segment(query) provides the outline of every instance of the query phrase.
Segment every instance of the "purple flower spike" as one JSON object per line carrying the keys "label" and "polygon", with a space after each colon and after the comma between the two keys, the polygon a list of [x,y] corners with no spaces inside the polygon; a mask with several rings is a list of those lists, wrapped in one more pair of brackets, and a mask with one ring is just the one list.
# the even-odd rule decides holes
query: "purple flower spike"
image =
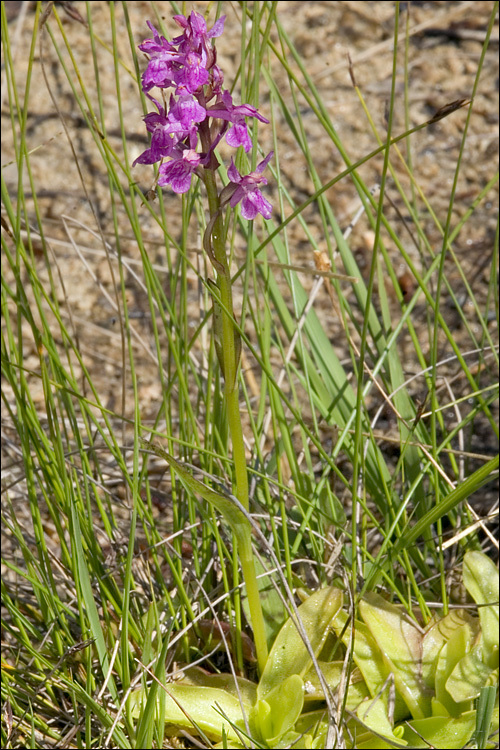
{"label": "purple flower spike", "polygon": [[[221,35],[224,29],[225,16],[221,17],[209,31],[202,15],[192,11],[188,17],[177,15],[174,19],[183,32],[169,43],[148,20],[152,38],[145,40],[139,47],[148,57],[147,67],[142,76],[142,90],[157,109],[143,118],[151,138],[150,146],[134,161],[133,165],[161,162],[158,172],[157,186],[167,186],[180,195],[190,190],[193,173],[203,180],[207,170],[215,171],[220,164],[214,152],[224,135],[228,144],[235,148],[242,146],[247,153],[253,146],[247,128],[247,118],[254,118],[265,123],[269,122],[256,108],[248,104],[235,105],[230,93],[223,90],[223,74],[217,64],[217,52],[212,40]],[[241,202],[241,213],[245,219],[252,220],[260,213],[266,220],[272,216],[272,206],[262,195],[260,187],[268,183],[262,174],[273,153],[272,151],[251,174],[241,176],[232,160],[228,172],[230,183],[219,193],[220,205],[234,207]],[[151,95],[150,90],[155,87],[163,89],[172,87],[174,91],[168,103],[166,95],[162,92],[161,103]]]}
{"label": "purple flower spike", "polygon": [[228,177],[235,188],[229,201],[231,207],[235,207],[241,200],[241,213],[244,218],[248,220],[253,220],[259,212],[263,217],[267,219],[271,218],[272,212],[272,205],[264,198],[258,186],[267,184],[267,179],[261,175],[263,171],[275,152],[271,151],[262,162],[260,162],[255,171],[246,176],[242,176],[234,165],[234,161],[231,158],[231,164],[228,170]]}
{"label": "purple flower spike", "polygon": [[159,169],[160,175],[158,179],[158,185],[162,187],[166,185],[170,185],[173,191],[179,194],[187,192],[191,185],[192,174],[200,164],[201,158],[194,150],[189,149],[181,152],[174,152],[171,154],[172,160],[165,164],[162,164]]}

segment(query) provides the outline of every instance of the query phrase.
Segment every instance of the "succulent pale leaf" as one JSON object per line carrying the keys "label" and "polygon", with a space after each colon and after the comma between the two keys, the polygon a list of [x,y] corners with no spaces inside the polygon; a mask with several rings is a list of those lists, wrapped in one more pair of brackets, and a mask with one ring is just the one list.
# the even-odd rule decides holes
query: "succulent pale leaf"
{"label": "succulent pale leaf", "polygon": [[446,689],[448,692],[457,703],[473,699],[478,697],[482,688],[493,683],[489,680],[497,671],[489,668],[482,660],[483,648],[480,642],[456,664],[450,676],[446,682]]}
{"label": "succulent pale leaf", "polygon": [[412,721],[405,727],[404,738],[412,748],[426,748],[433,747],[437,750],[453,750],[463,748],[469,741],[474,731],[476,722],[475,711],[470,711],[457,718],[438,716]]}
{"label": "succulent pale leaf", "polygon": [[[196,733],[200,730],[208,737],[217,741],[221,740],[223,733],[223,726],[227,737],[231,740],[238,740],[238,735],[233,728],[232,724],[245,733],[245,724],[239,699],[224,689],[200,686],[184,685],[180,683],[170,683],[166,691],[165,710],[165,723],[170,725]],[[145,692],[141,690],[131,694],[130,700],[138,705]],[[225,714],[228,720],[222,718],[221,711]]]}
{"label": "succulent pale leaf", "polygon": [[[267,694],[280,685],[288,678],[293,675],[299,675],[302,679],[311,664],[311,658],[302,638],[294,621],[290,617],[278,633],[268,658],[258,686],[258,696],[259,700],[266,699]],[[338,589],[326,588],[315,592],[298,607],[298,612],[315,656],[319,653],[327,637],[330,626],[342,604],[342,594]]]}
{"label": "succulent pale leaf", "polygon": [[422,637],[416,626],[406,617],[404,612],[375,593],[368,593],[360,603],[360,611],[364,621],[368,626],[382,653],[389,670],[393,673],[396,688],[406,703],[414,718],[423,718],[431,712],[430,698],[423,684],[421,674],[422,646]]}
{"label": "succulent pale leaf", "polygon": [[[392,726],[388,718],[386,708],[381,700],[373,699],[375,700],[367,700],[358,707],[356,714],[360,721],[377,735],[381,735],[387,738],[397,746],[404,747],[407,743],[394,734]],[[374,736],[372,740],[374,742],[378,739]]]}
{"label": "succulent pale leaf", "polygon": [[[350,710],[356,709],[361,702],[370,697],[369,691],[359,669],[354,669],[351,673],[349,683],[346,707]],[[344,669],[344,661],[337,661],[327,662],[318,660],[318,664],[325,680],[334,695],[341,682],[342,676]],[[315,701],[324,699],[323,689],[315,668],[309,669],[304,678],[305,696],[305,701]]]}
{"label": "succulent pale leaf", "polygon": [[[365,680],[371,696],[375,697],[389,675],[389,670],[382,657],[381,652],[367,625],[360,621],[355,621],[353,657]],[[342,635],[342,639],[346,647],[349,647],[351,628],[345,626],[348,620],[348,614],[342,610],[338,614],[333,623],[333,627],[338,637]]]}
{"label": "succulent pale leaf", "polygon": [[472,635],[470,625],[464,624],[459,628],[452,632],[448,640],[441,650],[438,659],[435,678],[435,696],[437,701],[444,706],[450,715],[456,718],[462,713],[473,708],[471,703],[456,702],[447,690],[447,682],[453,671],[460,660],[464,658],[471,649],[472,641]]}
{"label": "succulent pale leaf", "polygon": [[302,711],[304,699],[304,686],[302,678],[296,674],[290,676],[266,695],[265,699],[258,700],[256,708],[252,715],[253,719],[252,723],[261,737],[270,747],[278,747],[281,739],[293,729]]}
{"label": "succulent pale leaf", "polygon": [[498,571],[492,560],[483,553],[475,551],[465,553],[463,567],[463,575],[464,585],[478,606],[483,636],[483,662],[492,669],[499,668],[499,582]]}
{"label": "succulent pale leaf", "polygon": [[235,678],[231,673],[209,673],[198,667],[188,667],[183,669],[184,677],[178,684],[216,688],[224,690],[241,700],[245,709],[248,710],[255,705],[257,694],[257,685],[252,681],[242,677]]}
{"label": "succulent pale leaf", "polygon": [[445,617],[433,619],[428,626],[423,639],[422,668],[422,677],[426,686],[433,689],[439,653],[454,631],[466,624],[470,626],[471,632],[475,635],[479,633],[479,620],[473,617],[463,609],[451,610]]}

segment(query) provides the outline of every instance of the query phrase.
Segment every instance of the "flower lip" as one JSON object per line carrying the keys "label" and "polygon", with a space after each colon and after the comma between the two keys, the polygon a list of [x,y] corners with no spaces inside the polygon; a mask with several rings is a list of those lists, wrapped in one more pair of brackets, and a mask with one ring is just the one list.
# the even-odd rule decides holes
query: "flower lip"
{"label": "flower lip", "polygon": [[202,156],[192,149],[187,149],[182,151],[176,150],[171,153],[171,161],[164,164],[160,165],[159,171],[158,186],[170,185],[173,191],[179,194],[187,192],[190,188],[192,175],[196,170],[202,161]]}

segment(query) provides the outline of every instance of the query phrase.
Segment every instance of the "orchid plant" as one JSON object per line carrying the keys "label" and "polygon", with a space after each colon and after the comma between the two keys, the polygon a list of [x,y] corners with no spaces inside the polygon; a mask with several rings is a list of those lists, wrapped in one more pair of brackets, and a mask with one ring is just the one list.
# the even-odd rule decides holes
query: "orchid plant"
{"label": "orchid plant", "polygon": [[[155,444],[146,445],[166,460],[186,487],[220,512],[233,532],[244,578],[255,647],[258,684],[236,675],[209,674],[196,667],[184,667],[182,680],[166,687],[160,714],[173,731],[188,730],[221,747],[276,747],[319,748],[335,746],[354,747],[460,747],[479,733],[474,700],[488,691],[498,677],[498,584],[493,563],[481,553],[467,553],[464,565],[464,584],[480,608],[478,619],[461,610],[433,620],[425,631],[399,608],[376,594],[367,594],[359,603],[359,621],[343,609],[343,592],[330,587],[314,591],[298,591],[303,603],[297,608],[291,591],[277,634],[270,632],[263,611],[252,547],[252,532],[260,533],[249,514],[249,492],[237,377],[242,347],[234,315],[230,263],[226,247],[223,211],[239,207],[246,220],[271,217],[272,207],[260,190],[267,183],[263,173],[274,153],[270,152],[250,174],[242,175],[231,158],[225,186],[218,186],[219,161],[215,151],[224,136],[228,146],[250,152],[253,147],[246,124],[248,118],[270,122],[250,104],[234,104],[231,94],[225,89],[213,41],[223,33],[225,16],[220,18],[209,31],[202,16],[193,11],[189,17],[173,16],[183,33],[168,42],[148,21],[153,36],[138,46],[149,58],[142,80],[142,90],[156,109],[143,119],[151,136],[150,145],[133,164],[159,164],[156,185],[182,195],[189,190],[195,176],[205,185],[209,215],[202,243],[216,276],[205,281],[212,295],[215,346],[224,381],[224,395],[232,444],[235,482],[233,492],[218,490],[196,479],[186,467]],[[141,689],[130,696],[131,713],[139,718],[138,736],[144,741],[151,729],[141,726],[142,707],[157,701],[157,684],[147,693]],[[338,718],[348,716],[344,737]],[[154,88],[162,91],[161,102],[151,94]],[[173,89],[168,99],[164,90]]]}
{"label": "orchid plant", "polygon": [[[151,145],[133,163],[150,164],[160,162],[156,185],[170,188],[177,194],[188,192],[194,175],[204,183],[208,200],[209,218],[204,236],[204,247],[216,273],[216,280],[206,279],[213,296],[216,349],[225,384],[225,399],[232,443],[235,472],[235,497],[231,500],[212,491],[208,493],[202,488],[205,498],[221,511],[235,532],[241,564],[246,586],[259,667],[263,672],[267,658],[267,641],[251,545],[251,525],[248,519],[249,499],[246,460],[239,406],[237,377],[241,348],[240,337],[234,318],[230,267],[226,251],[225,234],[222,212],[227,207],[234,209],[240,204],[243,218],[253,220],[259,214],[269,219],[273,208],[259,189],[268,182],[262,173],[274,153],[269,153],[250,174],[241,175],[232,159],[227,171],[229,182],[219,193],[216,176],[219,165],[215,150],[224,136],[229,146],[250,151],[252,146],[245,118],[254,118],[265,123],[270,122],[249,104],[235,105],[230,93],[223,89],[223,75],[217,63],[216,51],[210,41],[223,33],[225,17],[221,17],[209,31],[202,16],[193,11],[188,18],[178,15],[173,18],[183,31],[169,43],[149,22],[153,37],[138,46],[148,56],[149,62],[142,76],[142,88],[157,110],[144,117],[147,129],[151,134]],[[167,103],[165,93],[161,103],[149,93],[155,88],[163,92],[170,87],[173,91]],[[171,457],[163,454],[181,477],[186,471]]]}

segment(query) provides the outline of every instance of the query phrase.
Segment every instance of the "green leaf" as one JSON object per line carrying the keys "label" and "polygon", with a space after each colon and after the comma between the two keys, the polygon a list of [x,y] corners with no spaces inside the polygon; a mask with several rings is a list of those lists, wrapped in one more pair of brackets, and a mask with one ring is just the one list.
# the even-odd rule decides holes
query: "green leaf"
{"label": "green leaf", "polygon": [[439,656],[437,664],[435,680],[435,696],[437,701],[442,704],[450,715],[457,718],[465,711],[471,710],[472,706],[470,701],[466,702],[457,703],[450,694],[447,689],[447,682],[453,671],[460,660],[471,650],[472,636],[471,627],[467,624],[465,624],[452,632],[448,640],[441,650]]}
{"label": "green leaf", "polygon": [[450,611],[445,617],[433,619],[429,624],[423,639],[422,668],[422,678],[425,685],[429,688],[434,688],[436,671],[439,655],[441,650],[454,631],[466,624],[468,624],[475,637],[479,632],[479,620],[473,617],[465,610],[460,609]]}
{"label": "green leaf", "polygon": [[492,560],[482,552],[472,551],[465,554],[463,565],[463,575],[464,585],[478,606],[483,636],[483,662],[492,669],[499,668],[499,586],[498,571]]}
{"label": "green leaf", "polygon": [[412,748],[426,748],[433,747],[439,750],[455,750],[464,747],[469,741],[474,731],[475,725],[475,711],[470,711],[457,718],[439,716],[412,721],[405,726],[404,738]]}
{"label": "green leaf", "polygon": [[302,678],[298,674],[293,674],[286,679],[267,694],[265,699],[258,700],[253,716],[254,724],[256,723],[259,735],[273,747],[278,745],[282,737],[293,729],[302,711],[304,699],[304,686]]}
{"label": "green leaf", "polygon": [[[160,686],[157,680],[153,680],[151,685],[147,692],[143,691],[144,699],[144,706],[139,715],[136,730],[136,747],[148,747],[152,746],[154,727],[159,715],[164,716],[164,696],[159,694]],[[170,638],[170,633],[163,635],[163,642],[155,670],[155,675],[160,682],[165,679],[165,666]],[[153,609],[148,614],[148,620],[152,619],[153,615]]]}
{"label": "green leaf", "polygon": [[[258,694],[259,700],[266,699],[268,694],[292,675],[303,677],[311,664],[311,658],[294,621],[290,617],[280,630],[269,654],[267,662],[258,686]],[[305,631],[315,655],[319,653],[327,636],[329,628],[342,604],[343,597],[341,591],[331,588],[325,588],[315,592],[297,608]]]}
{"label": "green leaf", "polygon": [[400,551],[410,548],[417,538],[426,532],[429,526],[446,515],[454,508],[483,486],[497,478],[497,472],[500,456],[496,456],[478,469],[452,490],[438,505],[434,505],[416,524],[408,529],[396,542],[391,549],[391,553],[394,558]]}
{"label": "green leaf", "polygon": [[[224,732],[231,741],[239,739],[233,725],[246,734],[245,725],[240,702],[237,695],[231,694],[228,690],[215,687],[184,685],[180,683],[172,683],[167,685],[165,707],[165,723],[179,728],[198,733],[202,733],[211,739],[217,741],[221,740]],[[130,706],[136,714],[144,695],[144,689],[130,694]],[[246,712],[250,713],[250,706],[244,706]],[[223,711],[226,718],[221,715]]]}
{"label": "green leaf", "polygon": [[448,692],[457,703],[473,699],[479,696],[482,688],[492,683],[492,678],[498,675],[498,670],[492,670],[483,662],[482,657],[483,650],[481,642],[476,646],[456,664],[450,676],[446,682],[446,688]]}
{"label": "green leaf", "polygon": [[[317,486],[306,472],[299,472],[300,481],[302,485],[301,494],[309,504],[313,504],[318,513],[318,517],[322,525],[325,529],[329,526],[342,527],[346,525],[346,516],[344,508],[340,501],[332,491],[328,483],[323,481],[322,486]],[[301,497],[297,496],[298,503],[301,505]],[[307,512],[307,506],[303,509]]]}
{"label": "green leaf", "polygon": [[251,524],[243,507],[236,497],[213,490],[192,476],[189,471],[169,454],[158,446],[146,441],[141,441],[159,456],[165,459],[180,477],[183,482],[193,493],[198,494],[221,513],[233,532],[238,543],[238,553],[246,586],[247,597],[250,611],[259,668],[262,673],[267,660],[268,648],[267,644],[265,626],[260,599],[252,548]]}
{"label": "green leaf", "polygon": [[239,546],[239,553],[241,558],[252,559],[250,536],[251,524],[237,504],[236,498],[214,490],[193,477],[189,470],[159,446],[148,441],[143,441],[144,446],[151,450],[166,461],[175,471],[190,490],[195,494],[199,495],[221,513],[235,535]]}
{"label": "green leaf", "polygon": [[422,718],[430,714],[431,708],[430,699],[424,691],[421,678],[422,637],[418,629],[407,617],[404,612],[375,593],[371,592],[366,594],[364,599],[360,601],[360,612],[371,633],[375,639],[382,653],[385,662],[394,676],[396,688],[403,698],[406,704],[415,718]]}

